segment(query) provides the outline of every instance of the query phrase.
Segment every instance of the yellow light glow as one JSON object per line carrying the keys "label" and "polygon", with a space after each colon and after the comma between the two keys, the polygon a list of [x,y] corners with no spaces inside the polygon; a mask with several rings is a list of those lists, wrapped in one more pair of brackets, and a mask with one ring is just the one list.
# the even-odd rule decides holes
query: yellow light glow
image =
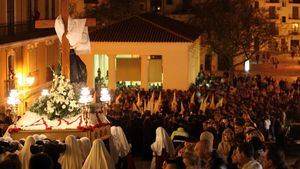
{"label": "yellow light glow", "polygon": [[293,23],[292,26],[293,29],[298,29],[299,28],[299,24],[297,23]]}
{"label": "yellow light glow", "polygon": [[292,26],[293,31],[298,31],[299,27],[299,24],[297,23],[293,23]]}
{"label": "yellow light glow", "polygon": [[26,77],[21,73],[17,73],[16,76],[18,85],[21,86],[32,86],[34,84],[35,78],[35,77],[30,74]]}
{"label": "yellow light glow", "polygon": [[248,73],[249,73],[250,69],[250,60],[247,60],[245,63],[245,72]]}
{"label": "yellow light glow", "polygon": [[22,74],[23,73],[17,73],[16,76],[18,85],[20,86],[24,86],[24,78]]}
{"label": "yellow light glow", "polygon": [[33,85],[35,80],[34,76],[28,75],[30,76],[26,77],[26,86],[32,86]]}

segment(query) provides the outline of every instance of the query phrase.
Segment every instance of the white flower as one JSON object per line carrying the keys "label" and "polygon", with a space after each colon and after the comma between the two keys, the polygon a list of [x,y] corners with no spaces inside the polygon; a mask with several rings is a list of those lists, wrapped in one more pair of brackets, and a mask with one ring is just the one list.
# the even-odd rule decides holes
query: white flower
{"label": "white flower", "polygon": [[77,102],[75,100],[71,100],[73,101],[70,101],[70,107],[77,107]]}
{"label": "white flower", "polygon": [[78,102],[75,98],[75,93],[73,87],[70,83],[70,80],[65,78],[63,75],[56,76],[58,75],[54,74],[54,77],[52,85],[49,96],[45,97],[41,97],[41,98],[37,100],[37,104],[35,104],[35,110],[40,111],[38,110],[43,111],[47,114],[51,115],[60,116],[62,111],[62,109],[67,110],[71,113],[78,110],[79,106]]}

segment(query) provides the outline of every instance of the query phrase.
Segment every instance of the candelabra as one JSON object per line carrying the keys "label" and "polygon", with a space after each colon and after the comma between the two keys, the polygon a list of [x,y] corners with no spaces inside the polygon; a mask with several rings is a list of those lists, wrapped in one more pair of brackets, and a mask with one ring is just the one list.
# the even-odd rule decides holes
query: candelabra
{"label": "candelabra", "polygon": [[81,94],[80,96],[79,103],[80,103],[83,110],[82,116],[85,123],[86,127],[88,126],[89,112],[89,104],[92,100],[92,96],[90,95],[90,91],[87,87],[83,87],[81,90]]}
{"label": "candelabra", "polygon": [[103,112],[104,112],[106,116],[107,114],[107,108],[109,107],[106,105],[110,102],[111,98],[109,92],[107,88],[102,88],[101,90],[101,94],[100,101],[105,104],[104,105],[102,108],[103,108]]}
{"label": "candelabra", "polygon": [[13,89],[12,91],[11,89],[7,102],[8,104],[11,109],[10,113],[9,114],[9,115],[11,118],[14,125],[14,127],[16,127],[16,123],[18,119],[18,105],[20,102],[19,95],[17,91],[18,90]]}

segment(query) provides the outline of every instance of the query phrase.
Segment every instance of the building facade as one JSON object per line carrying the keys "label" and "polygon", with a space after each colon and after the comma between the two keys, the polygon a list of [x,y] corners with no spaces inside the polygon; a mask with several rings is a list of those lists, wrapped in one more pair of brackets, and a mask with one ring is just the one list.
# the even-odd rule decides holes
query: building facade
{"label": "building facade", "polygon": [[174,89],[187,90],[190,85],[194,83],[200,68],[201,59],[200,58],[200,39],[198,30],[191,26],[164,16],[152,14],[141,14],[143,15],[135,16],[95,31],[90,34],[92,50],[90,55],[82,55],[81,58],[87,66],[88,78],[88,85],[91,87],[95,86],[95,78],[100,67],[101,73],[101,78],[107,76],[109,89],[116,89],[117,85],[124,82],[130,84],[139,86],[142,88],[147,89],[154,84],[162,85],[163,89]]}
{"label": "building facade", "polygon": [[[0,105],[6,105],[6,101],[11,89],[17,89],[20,94],[19,96],[21,100],[19,108],[19,112],[22,112],[36,97],[40,96],[41,90],[50,86],[52,78],[52,73],[49,66],[57,66],[59,59],[59,42],[55,33],[54,29],[39,30],[34,28],[34,21],[38,19],[53,19],[58,16],[59,8],[59,0],[1,0],[0,3],[1,8],[0,13],[0,61],[1,65],[0,70]],[[35,79],[33,81],[29,79]]]}
{"label": "building facade", "polygon": [[270,44],[269,49],[275,51],[283,52],[287,52],[291,50],[295,47],[298,47],[300,43],[300,15],[299,11],[300,7],[300,0],[259,0],[256,2],[256,6],[266,9],[268,12],[269,17],[274,21],[274,26],[277,28],[278,32],[276,39],[276,42]]}

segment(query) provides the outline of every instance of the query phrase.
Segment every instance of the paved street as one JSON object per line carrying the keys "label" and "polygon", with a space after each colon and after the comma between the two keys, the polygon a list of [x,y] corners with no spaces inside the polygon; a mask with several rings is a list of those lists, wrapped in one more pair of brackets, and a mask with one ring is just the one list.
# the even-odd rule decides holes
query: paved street
{"label": "paved street", "polygon": [[[254,74],[259,73],[265,75],[270,75],[276,78],[277,80],[286,79],[289,81],[293,81],[297,79],[296,78],[300,76],[300,66],[298,63],[298,62],[300,58],[298,57],[294,57],[293,60],[290,56],[290,54],[282,54],[275,56],[278,58],[279,62],[279,64],[277,68],[272,64],[268,62],[263,63],[260,58],[259,64],[255,63],[257,62],[252,62],[251,64],[251,68],[250,73]],[[244,70],[239,70],[242,71]]]}

